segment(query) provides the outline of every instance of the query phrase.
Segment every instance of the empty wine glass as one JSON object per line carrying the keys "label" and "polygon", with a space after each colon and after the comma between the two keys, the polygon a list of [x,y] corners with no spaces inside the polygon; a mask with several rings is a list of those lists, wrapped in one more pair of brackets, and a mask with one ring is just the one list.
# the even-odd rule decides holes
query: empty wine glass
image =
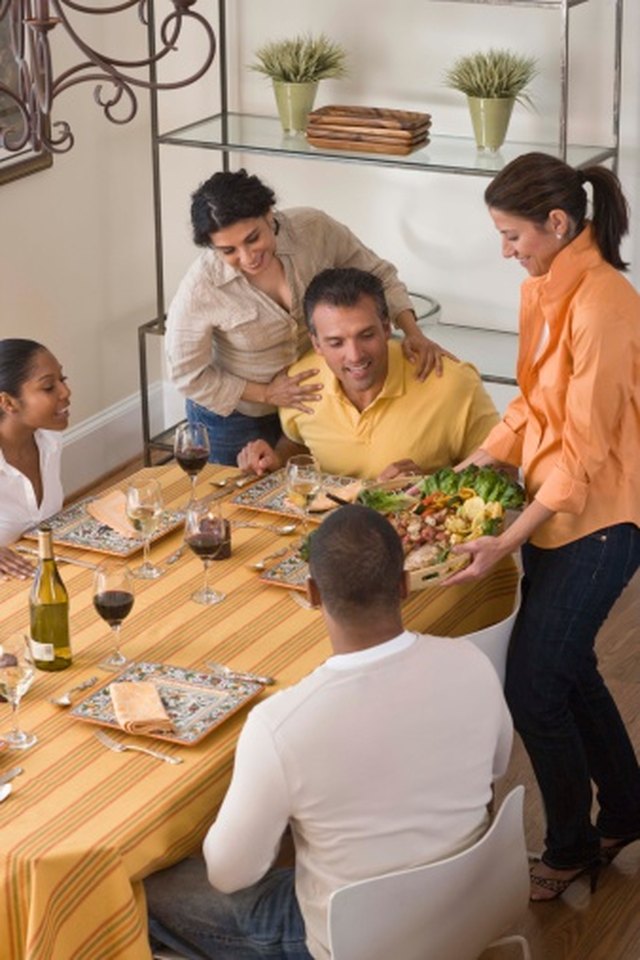
{"label": "empty wine glass", "polygon": [[99,663],[99,667],[108,670],[121,670],[131,662],[120,652],[120,631],[122,622],[131,612],[134,601],[133,585],[134,579],[131,570],[124,564],[111,560],[106,560],[98,566],[94,575],[94,585],[93,604],[99,616],[108,623],[112,631],[114,650],[107,658]]}
{"label": "empty wine glass", "polygon": [[301,512],[303,520],[303,533],[306,534],[308,529],[308,513],[309,505],[320,489],[321,483],[321,474],[318,461],[311,455],[307,454],[294,455],[287,460],[286,467],[287,499]]}
{"label": "empty wine glass", "polygon": [[176,429],[174,437],[174,454],[177,462],[190,478],[191,484],[191,491],[190,500],[195,499],[195,493],[197,477],[208,461],[210,450],[210,444],[207,429],[202,423],[183,423]]}
{"label": "empty wine glass", "polygon": [[144,579],[155,579],[161,576],[162,571],[151,563],[149,559],[150,540],[162,519],[163,509],[163,500],[160,485],[156,479],[135,479],[129,483],[126,493],[126,512],[129,519],[138,533],[144,538],[144,552],[142,565],[133,571],[134,576]]}
{"label": "empty wine glass", "polygon": [[185,524],[185,542],[195,554],[202,559],[204,566],[204,579],[202,588],[191,595],[195,602],[208,605],[217,604],[226,598],[224,594],[211,588],[208,584],[209,567],[210,563],[227,542],[228,530],[223,517],[207,501],[190,501],[187,508]]}
{"label": "empty wine glass", "polygon": [[22,635],[17,635],[2,641],[0,649],[0,692],[10,704],[12,709],[12,729],[8,732],[1,735],[11,749],[26,749],[32,746],[38,741],[35,734],[26,732],[19,728],[18,717],[20,700],[30,687],[35,675],[35,668],[27,651],[26,638]]}

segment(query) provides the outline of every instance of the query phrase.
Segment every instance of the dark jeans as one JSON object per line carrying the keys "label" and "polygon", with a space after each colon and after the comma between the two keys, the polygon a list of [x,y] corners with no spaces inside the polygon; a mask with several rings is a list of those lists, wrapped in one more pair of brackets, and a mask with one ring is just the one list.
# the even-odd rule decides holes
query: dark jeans
{"label": "dark jeans", "polygon": [[273,414],[261,417],[250,417],[236,411],[227,416],[221,416],[191,400],[186,400],[186,413],[189,423],[200,422],[207,428],[211,450],[209,462],[235,466],[239,452],[248,442],[258,439],[265,439],[272,447],[276,444],[282,433],[278,414]]}
{"label": "dark jeans", "polygon": [[[523,547],[523,603],[510,642],[505,692],[517,728],[528,752],[543,798],[547,822],[546,849],[542,859],[557,869],[583,866],[598,854],[600,837],[625,838],[640,832],[640,767],[615,703],[599,674],[594,646],[596,635],[614,603],[640,564],[640,528],[630,523],[610,526],[557,549],[541,549],[528,544]],[[596,785],[599,810],[595,827],[590,818],[592,799],[591,780]]]}
{"label": "dark jeans", "polygon": [[160,943],[172,948],[191,960],[206,958],[213,960],[313,960],[305,945],[305,927],[295,894],[293,869],[272,869],[256,884],[232,894],[222,894],[213,889],[208,882],[204,861],[201,857],[191,857],[166,870],[153,874],[144,881],[148,907],[150,939],[153,947]]}

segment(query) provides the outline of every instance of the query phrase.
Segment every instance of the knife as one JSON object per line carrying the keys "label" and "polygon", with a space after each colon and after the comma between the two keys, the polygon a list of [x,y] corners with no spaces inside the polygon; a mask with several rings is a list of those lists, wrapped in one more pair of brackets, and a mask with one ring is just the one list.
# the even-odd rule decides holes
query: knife
{"label": "knife", "polygon": [[0,775],[0,785],[6,784],[13,780],[14,778],[23,773],[23,768],[18,766],[10,769],[4,773]]}
{"label": "knife", "polygon": [[[55,553],[55,558],[56,562],[67,563],[92,570],[96,570],[99,564],[66,555]],[[18,545],[13,548],[19,553],[30,556],[39,557],[38,551],[34,548]]]}

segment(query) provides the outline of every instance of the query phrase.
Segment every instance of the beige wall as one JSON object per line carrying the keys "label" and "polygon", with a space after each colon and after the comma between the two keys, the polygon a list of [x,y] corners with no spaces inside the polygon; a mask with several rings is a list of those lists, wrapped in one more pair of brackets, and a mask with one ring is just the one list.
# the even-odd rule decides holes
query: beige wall
{"label": "beige wall", "polygon": [[[146,97],[142,96],[138,117],[126,127],[109,125],[94,102],[89,84],[60,96],[55,113],[72,124],[77,144],[48,171],[0,187],[0,335],[28,335],[47,342],[63,362],[75,393],[64,480],[70,491],[132,455],[140,446],[137,361],[137,326],[154,315],[155,297],[151,170]],[[323,4],[286,0],[235,0],[230,6],[232,106],[259,113],[275,113],[269,84],[246,68],[255,47],[266,39],[309,29],[327,32],[350,50],[350,77],[322,84],[317,102],[363,103],[429,111],[433,116],[433,132],[467,135],[469,126],[463,99],[441,85],[442,73],[456,55],[485,46],[509,46],[538,56],[542,73],[533,87],[538,112],[515,110],[510,137],[553,139],[557,112],[557,11],[513,9],[499,6],[402,0],[394,5],[378,0],[324,0]],[[442,303],[444,320],[514,328],[520,274],[515,264],[501,262],[497,241],[481,200],[486,179],[248,155],[233,157],[232,166],[243,164],[269,180],[283,205],[308,204],[320,206],[348,224],[376,250],[396,262],[410,288],[432,294]],[[611,0],[590,0],[571,11],[574,34],[573,134],[584,140],[606,136],[610,125],[609,98]],[[162,148],[166,286],[168,298],[195,252],[189,237],[188,196],[199,181],[221,166],[218,152]],[[634,262],[632,280],[639,283],[640,181],[639,83],[640,4],[625,0],[625,19],[621,177],[633,208],[633,233],[625,249]],[[214,73],[194,87],[162,97],[162,124],[167,129],[216,111],[217,99]],[[129,28],[99,19],[84,32],[105,49],[118,49],[143,35],[135,21]],[[162,389],[159,343],[152,343],[156,418],[173,415],[180,407],[170,390]],[[199,45],[187,37],[182,45],[191,62],[198,57]],[[214,0],[199,0],[196,8],[214,18]],[[157,0],[158,17],[170,5]]]}

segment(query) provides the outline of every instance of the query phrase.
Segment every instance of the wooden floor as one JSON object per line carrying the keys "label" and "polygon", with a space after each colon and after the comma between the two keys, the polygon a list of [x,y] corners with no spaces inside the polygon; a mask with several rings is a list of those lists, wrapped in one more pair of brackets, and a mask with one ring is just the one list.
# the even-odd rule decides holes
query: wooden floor
{"label": "wooden floor", "polygon": [[[513,930],[528,937],[534,960],[640,960],[640,842],[625,849],[612,865],[601,873],[596,894],[590,895],[587,879],[578,881],[558,900],[552,903],[531,904],[523,921]],[[640,753],[640,571],[618,601],[600,632],[597,645],[602,672],[623,716],[637,752]],[[498,799],[519,782],[526,786],[525,821],[528,850],[541,851],[544,826],[539,797],[529,762],[521,743],[517,740],[507,776],[497,790]],[[514,960],[522,955],[514,946],[484,952],[481,960]]]}
{"label": "wooden floor", "polygon": [[[530,942],[533,960],[640,960],[640,842],[623,851],[612,865],[602,872],[596,894],[590,895],[587,879],[577,881],[560,899],[552,903],[531,904],[522,922],[512,931],[524,934]],[[610,614],[599,635],[597,646],[602,672],[625,720],[636,750],[640,755],[640,570]],[[516,784],[521,783],[526,786],[525,821],[528,850],[541,851],[544,825],[539,796],[528,759],[517,737],[507,776],[499,784],[496,792],[498,800]],[[484,952],[481,960],[515,960],[522,956],[518,947],[510,946]],[[136,460],[95,486],[92,493],[111,484],[142,466],[141,460]],[[454,956],[441,960],[457,960]]]}

